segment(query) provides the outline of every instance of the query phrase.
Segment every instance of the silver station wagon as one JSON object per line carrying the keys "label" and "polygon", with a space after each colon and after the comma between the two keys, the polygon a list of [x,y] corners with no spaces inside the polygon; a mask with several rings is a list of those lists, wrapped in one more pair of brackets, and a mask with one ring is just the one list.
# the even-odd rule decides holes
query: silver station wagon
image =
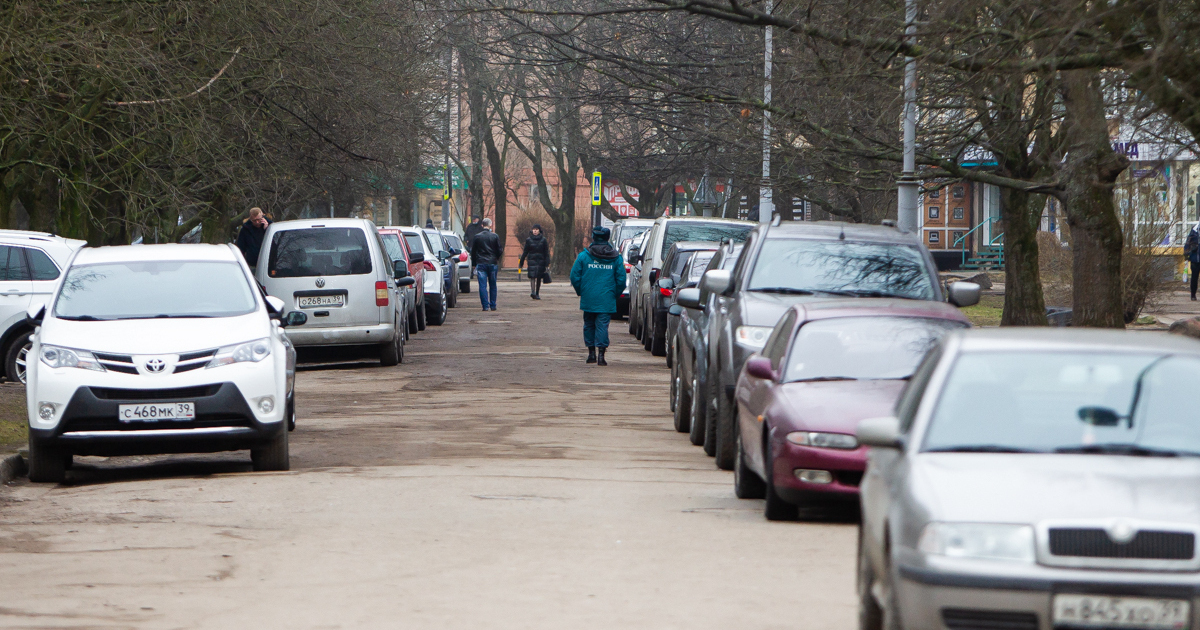
{"label": "silver station wagon", "polygon": [[859,441],[872,447],[861,491],[862,515],[859,556],[860,627],[867,628],[949,629],[986,628],[1025,629],[1079,628],[1200,629],[1200,557],[1196,552],[1200,515],[1200,342],[1166,334],[1064,329],[1003,329],[954,332],[924,358],[899,400],[894,417],[865,420],[858,427]]}

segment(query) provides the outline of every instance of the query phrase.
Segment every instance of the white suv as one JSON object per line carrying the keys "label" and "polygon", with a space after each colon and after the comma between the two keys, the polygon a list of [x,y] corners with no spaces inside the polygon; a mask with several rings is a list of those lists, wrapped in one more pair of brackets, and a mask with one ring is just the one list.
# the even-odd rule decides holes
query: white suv
{"label": "white suv", "polygon": [[63,238],[46,233],[12,230],[0,230],[0,332],[0,358],[5,376],[11,381],[26,382],[26,357],[34,327],[26,318],[26,313],[31,306],[44,305],[50,298],[61,272],[74,252],[85,245],[86,241]]}
{"label": "white suv", "polygon": [[[28,370],[29,476],[32,481],[62,482],[72,455],[127,455],[188,452],[211,452],[250,449],[255,470],[288,470],[288,431],[295,419],[294,391],[295,351],[283,330],[282,301],[262,295],[241,255],[232,245],[187,245],[171,244],[82,249],[74,256],[48,305],[30,307],[29,319],[40,324],[34,335]],[[286,324],[302,324],[306,315],[292,311]]]}

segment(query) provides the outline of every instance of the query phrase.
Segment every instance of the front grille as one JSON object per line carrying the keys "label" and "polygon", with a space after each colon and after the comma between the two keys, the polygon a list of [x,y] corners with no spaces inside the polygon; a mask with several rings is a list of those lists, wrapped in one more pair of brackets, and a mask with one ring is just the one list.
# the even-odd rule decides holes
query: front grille
{"label": "front grille", "polygon": [[1035,613],[1029,612],[1000,611],[967,609],[942,609],[942,616],[944,624],[951,630],[1038,630],[1038,618]]}
{"label": "front grille", "polygon": [[215,348],[210,350],[180,354],[179,359],[174,369],[174,373],[180,373],[202,368],[209,364],[213,356],[218,352]]}
{"label": "front grille", "polygon": [[864,474],[862,471],[834,471],[834,475],[838,483],[842,485],[856,487],[860,485]]}
{"label": "front grille", "polygon": [[132,356],[128,355],[101,353],[93,353],[100,364],[107,370],[121,373],[132,374],[139,374],[134,364]]}
{"label": "front grille", "polygon": [[91,387],[91,392],[96,398],[104,400],[145,400],[164,401],[193,399],[215,395],[220,388],[220,384],[204,386],[181,388],[157,389],[128,389]]}
{"label": "front grille", "polygon": [[1118,543],[1113,541],[1106,530],[1099,528],[1051,528],[1049,532],[1049,546],[1051,555],[1078,557],[1156,560],[1190,560],[1194,558],[1195,537],[1193,533],[1162,531],[1139,531],[1129,543]]}

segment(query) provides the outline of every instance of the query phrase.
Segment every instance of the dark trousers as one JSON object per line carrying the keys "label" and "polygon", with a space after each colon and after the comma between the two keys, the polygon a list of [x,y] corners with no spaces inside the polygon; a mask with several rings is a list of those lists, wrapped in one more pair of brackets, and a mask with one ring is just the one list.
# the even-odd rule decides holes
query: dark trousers
{"label": "dark trousers", "polygon": [[609,347],[609,337],[608,330],[611,314],[607,313],[596,313],[584,312],[584,335],[585,345],[590,348],[592,347],[605,348]]}
{"label": "dark trousers", "polygon": [[1191,272],[1190,279],[1190,292],[1191,298],[1195,299],[1197,295],[1197,279],[1198,270],[1200,270],[1200,263],[1196,262],[1190,262],[1190,268]]}
{"label": "dark trousers", "polygon": [[495,309],[496,305],[497,291],[496,283],[497,281],[498,265],[494,264],[477,264],[476,269],[477,281],[479,289],[479,293],[483,309]]}

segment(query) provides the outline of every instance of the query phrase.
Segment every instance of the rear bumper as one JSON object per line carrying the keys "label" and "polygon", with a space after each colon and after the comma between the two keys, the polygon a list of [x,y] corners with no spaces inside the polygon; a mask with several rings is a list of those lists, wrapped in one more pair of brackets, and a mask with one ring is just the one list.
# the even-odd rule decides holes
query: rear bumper
{"label": "rear bumper", "polygon": [[169,453],[214,452],[254,448],[268,443],[288,428],[284,421],[260,422],[247,404],[245,396],[233,382],[176,389],[172,395],[154,398],[153,402],[195,402],[195,419],[152,422],[122,422],[118,420],[118,406],[122,404],[139,404],[149,402],[144,395],[123,398],[121,393],[131,391],[103,388],[79,387],[69,401],[58,424],[52,429],[30,429],[31,437],[72,454],[112,456]]}
{"label": "rear bumper", "polygon": [[376,325],[365,326],[321,327],[309,326],[289,327],[286,332],[288,339],[297,347],[352,345],[380,344],[394,341],[395,327],[387,323]]}

